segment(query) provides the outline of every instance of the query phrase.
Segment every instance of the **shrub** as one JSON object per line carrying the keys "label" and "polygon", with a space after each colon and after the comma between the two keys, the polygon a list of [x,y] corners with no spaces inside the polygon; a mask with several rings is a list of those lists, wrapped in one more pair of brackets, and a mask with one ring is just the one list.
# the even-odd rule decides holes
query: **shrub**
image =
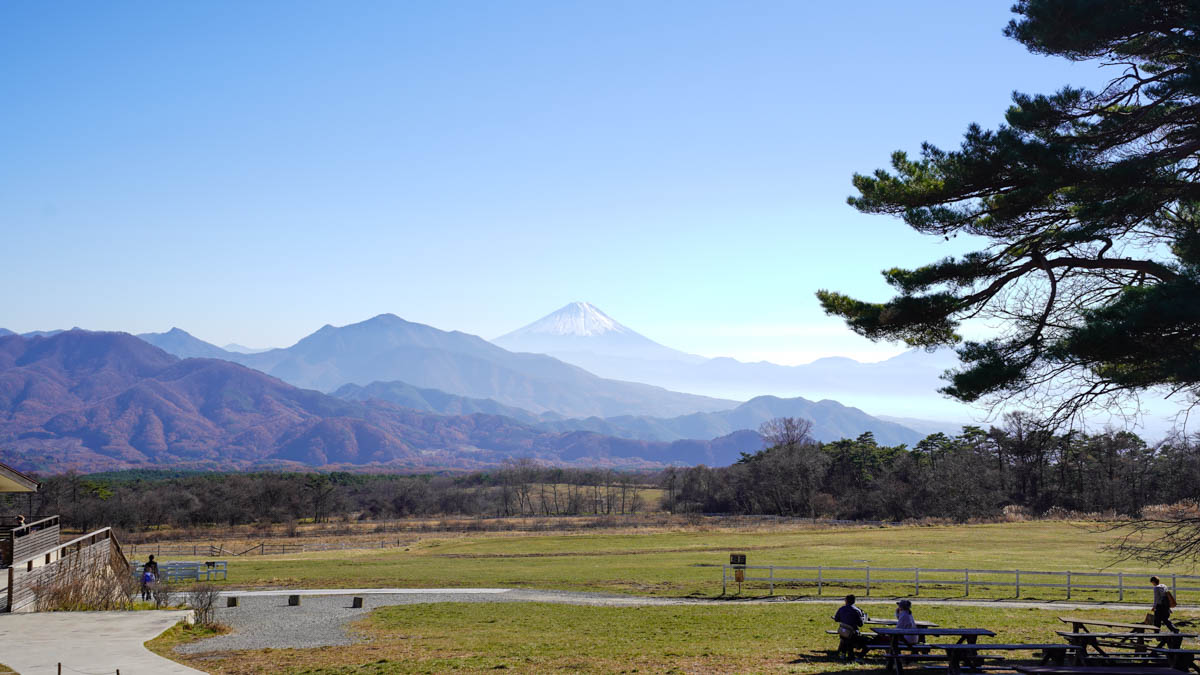
{"label": "shrub", "polygon": [[191,586],[187,593],[187,603],[194,611],[196,623],[203,626],[215,625],[215,611],[220,595],[218,587],[209,583],[198,583]]}

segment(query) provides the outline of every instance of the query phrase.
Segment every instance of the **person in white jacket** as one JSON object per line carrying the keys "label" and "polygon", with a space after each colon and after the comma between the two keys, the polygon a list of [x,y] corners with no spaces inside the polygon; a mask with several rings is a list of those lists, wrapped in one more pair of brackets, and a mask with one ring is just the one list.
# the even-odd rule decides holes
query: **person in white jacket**
{"label": "person in white jacket", "polygon": [[[897,622],[896,627],[899,629],[916,629],[917,627],[912,611],[912,604],[910,600],[906,599],[901,599],[896,602],[897,606],[896,614]],[[916,644],[919,640],[918,634],[913,633],[911,634],[904,634],[903,637],[910,645]]]}

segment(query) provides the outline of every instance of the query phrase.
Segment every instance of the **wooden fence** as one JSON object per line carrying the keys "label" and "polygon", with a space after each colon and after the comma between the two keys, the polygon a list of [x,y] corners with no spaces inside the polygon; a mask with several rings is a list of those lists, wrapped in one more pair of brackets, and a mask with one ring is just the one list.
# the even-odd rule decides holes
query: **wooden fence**
{"label": "wooden fence", "polygon": [[1065,589],[1068,600],[1075,591],[1117,591],[1118,600],[1124,601],[1127,593],[1150,596],[1149,576],[1157,575],[1179,599],[1180,592],[1200,592],[1200,575],[1185,575],[1166,572],[1149,573],[1010,570],[951,568],[923,568],[804,566],[774,566],[722,565],[722,596],[727,593],[729,583],[766,585],[771,595],[777,586],[809,589],[814,588],[819,596],[828,587],[863,589],[869,597],[873,586],[878,590],[885,585],[891,590],[912,591],[912,596],[919,596],[922,589],[942,591],[961,589],[963,596],[970,597],[972,589],[1013,589],[1015,598],[1021,598],[1022,589]]}
{"label": "wooden fence", "polygon": [[197,544],[173,544],[169,543],[133,544],[124,545],[123,549],[129,557],[151,555],[159,556],[224,557],[250,555],[277,555],[319,551],[394,548],[402,545],[401,539],[370,542],[328,542],[274,543],[265,541],[247,547],[228,545],[221,543]]}
{"label": "wooden fence", "polygon": [[[221,581],[227,580],[227,561],[189,562],[163,562],[158,566],[159,572],[159,579],[168,583]],[[139,561],[130,561],[130,568],[131,572],[135,578],[140,579],[144,569],[144,563]]]}

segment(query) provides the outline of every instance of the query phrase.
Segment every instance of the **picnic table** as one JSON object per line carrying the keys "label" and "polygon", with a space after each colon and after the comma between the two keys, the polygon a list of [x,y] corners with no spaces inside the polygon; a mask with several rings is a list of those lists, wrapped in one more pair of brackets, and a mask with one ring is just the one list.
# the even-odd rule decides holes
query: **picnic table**
{"label": "picnic table", "polygon": [[1195,657],[1200,654],[1200,650],[1195,649],[1151,647],[1150,651],[1163,656],[1167,659],[1167,665],[1176,670],[1180,671],[1195,670],[1200,674],[1200,665],[1197,664]]}
{"label": "picnic table", "polygon": [[1149,655],[1149,648],[1146,643],[1147,638],[1158,640],[1160,646],[1164,646],[1169,644],[1173,647],[1179,647],[1183,638],[1195,638],[1198,634],[1190,633],[1175,633],[1113,632],[1083,632],[1057,631],[1057,634],[1063,637],[1070,643],[1093,649],[1098,656],[1105,657],[1109,656],[1104,647],[1123,649],[1130,649],[1136,652],[1143,652]]}
{"label": "picnic table", "polygon": [[983,658],[980,654],[981,651],[1042,651],[1041,663],[1043,665],[1051,663],[1058,666],[1065,665],[1069,656],[1073,665],[1082,665],[1081,657],[1084,648],[1078,645],[1054,643],[956,643],[954,644],[929,644],[928,648],[945,650],[948,657],[948,672],[952,675],[959,675],[964,664],[977,669],[983,666]]}
{"label": "picnic table", "polygon": [[[867,618],[863,621],[865,625],[873,625],[894,626],[898,623],[898,619],[871,618]],[[913,621],[918,628],[937,628],[939,624],[927,621]]]}
{"label": "picnic table", "polygon": [[1131,632],[1158,632],[1162,629],[1151,624],[1141,623],[1133,623],[1097,620],[1088,618],[1072,617],[1058,617],[1059,621],[1072,624],[1072,631],[1077,633],[1084,632],[1089,632],[1088,626],[1093,626],[1105,628],[1121,628],[1126,629]]}
{"label": "picnic table", "polygon": [[[926,649],[928,645],[909,643],[904,636],[915,635],[920,639],[927,636],[950,637],[958,637],[958,644],[974,644],[978,637],[994,637],[995,633],[986,629],[976,628],[873,628],[873,633],[890,639],[885,656],[888,668],[898,675],[902,673],[904,660],[950,660],[950,655],[943,657],[935,655],[913,653],[918,649]],[[901,650],[908,648],[908,654]]]}
{"label": "picnic table", "polygon": [[[864,618],[864,627],[872,625],[890,626],[894,626],[899,622],[895,619],[871,618]],[[937,628],[938,624],[927,621],[915,621],[917,628]],[[824,632],[831,635],[836,635],[839,631],[835,629],[828,629]]]}

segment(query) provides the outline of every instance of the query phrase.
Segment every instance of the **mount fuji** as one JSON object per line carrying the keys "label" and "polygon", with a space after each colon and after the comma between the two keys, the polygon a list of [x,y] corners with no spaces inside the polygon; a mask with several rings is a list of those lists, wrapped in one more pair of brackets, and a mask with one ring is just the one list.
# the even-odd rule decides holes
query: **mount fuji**
{"label": "mount fuji", "polygon": [[[524,327],[492,340],[508,350],[546,354],[606,378],[649,384],[673,390],[723,398],[744,399],[765,395],[814,399],[833,398],[846,405],[891,415],[926,419],[971,420],[970,410],[963,404],[946,400],[937,390],[945,384],[939,377],[958,363],[951,349],[930,353],[915,349],[878,363],[865,363],[842,357],[823,358],[804,365],[788,366],[765,362],[742,362],[728,357],[708,358],[676,350],[644,337],[587,302],[574,302]],[[937,425],[955,429],[958,422]]]}
{"label": "mount fuji", "polygon": [[534,322],[491,341],[510,351],[549,354],[560,358],[564,355],[575,358],[562,358],[567,361],[586,360],[588,355],[629,359],[640,359],[697,364],[708,360],[703,357],[689,354],[664,346],[628,328],[587,302],[573,302]]}

